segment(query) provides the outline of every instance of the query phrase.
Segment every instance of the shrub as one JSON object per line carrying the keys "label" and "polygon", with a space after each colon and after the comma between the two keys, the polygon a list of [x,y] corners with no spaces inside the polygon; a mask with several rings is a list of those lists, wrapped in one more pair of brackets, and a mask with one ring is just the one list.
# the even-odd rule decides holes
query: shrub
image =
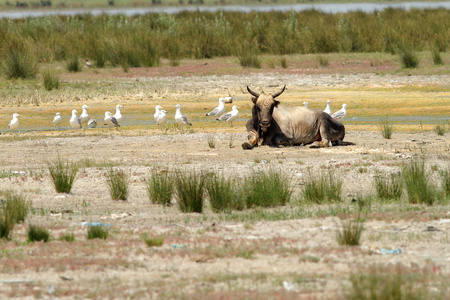
{"label": "shrub", "polygon": [[54,89],[58,89],[59,87],[60,81],[59,76],[48,70],[44,72],[43,71],[42,77],[43,75],[44,86],[47,91],[50,91]]}
{"label": "shrub", "polygon": [[41,241],[48,242],[50,235],[47,229],[41,226],[33,225],[29,225],[28,234],[28,242],[32,242]]}
{"label": "shrub", "polygon": [[87,239],[107,239],[109,235],[109,229],[104,227],[105,226],[89,226],[87,232]]}
{"label": "shrub", "polygon": [[387,117],[383,119],[382,119],[379,124],[378,126],[379,126],[382,136],[386,139],[390,139],[394,130],[394,125],[390,122],[388,118]]}
{"label": "shrub", "polygon": [[245,207],[245,203],[243,198],[240,184],[235,180],[214,174],[214,175],[208,177],[206,181],[206,189],[208,193],[209,197],[210,204],[212,209],[214,213],[225,212],[235,210],[243,210]]}
{"label": "shrub", "polygon": [[203,210],[204,198],[205,176],[201,173],[197,173],[194,171],[187,172],[177,171],[175,177],[175,195],[178,204],[181,211],[186,213],[193,212],[202,213]]}
{"label": "shrub", "polygon": [[70,193],[70,192],[75,181],[78,170],[77,164],[73,163],[69,163],[68,161],[64,162],[59,156],[58,160],[52,164],[49,164],[49,170],[51,179],[55,188],[56,192],[61,193]]}
{"label": "shrub", "polygon": [[349,220],[342,225],[342,230],[338,230],[336,236],[337,242],[340,244],[338,245],[356,246],[360,245],[360,240],[364,227],[363,225],[364,221],[358,217],[358,218]]}
{"label": "shrub", "polygon": [[303,192],[303,196],[307,201],[319,204],[327,203],[332,202],[339,202],[342,200],[341,195],[342,184],[342,180],[338,178],[331,173],[326,174],[322,174],[317,178],[310,175],[305,184]]}
{"label": "shrub", "polygon": [[129,177],[123,170],[116,170],[111,168],[107,175],[107,179],[109,191],[111,196],[112,200],[127,200],[129,193],[129,186],[130,182]]}
{"label": "shrub", "polygon": [[73,56],[66,60],[66,67],[69,72],[80,72],[82,69],[78,56]]}
{"label": "shrub", "polygon": [[405,47],[400,47],[399,52],[401,62],[403,67],[406,68],[415,68],[418,66],[419,62],[419,57],[417,53],[408,46],[403,46]]}
{"label": "shrub", "polygon": [[435,200],[436,194],[434,187],[430,184],[428,174],[426,174],[424,160],[415,158],[413,161],[403,165],[402,170],[403,180],[404,180],[409,202],[413,204],[422,203],[432,205]]}
{"label": "shrub", "polygon": [[442,125],[436,125],[435,130],[436,134],[441,136],[445,134],[446,130],[445,125],[441,126]]}
{"label": "shrub", "polygon": [[403,182],[401,175],[392,173],[388,176],[380,174],[377,174],[374,179],[374,183],[377,195],[378,198],[384,200],[396,200],[400,198],[402,194]]}
{"label": "shrub", "polygon": [[151,174],[146,180],[147,193],[151,202],[161,204],[169,207],[171,200],[172,196],[174,187],[174,182],[173,184],[174,179],[172,175],[167,172],[157,172],[155,169]]}
{"label": "shrub", "polygon": [[245,179],[243,189],[246,193],[245,200],[247,208],[254,207],[272,207],[280,205],[284,205],[289,202],[292,194],[292,178],[286,175],[284,175],[280,172],[272,169],[268,171],[255,172]]}
{"label": "shrub", "polygon": [[27,47],[23,43],[13,42],[8,48],[7,46],[6,52],[3,58],[3,71],[7,79],[15,79],[20,78],[24,79],[35,78],[38,71],[37,64]]}

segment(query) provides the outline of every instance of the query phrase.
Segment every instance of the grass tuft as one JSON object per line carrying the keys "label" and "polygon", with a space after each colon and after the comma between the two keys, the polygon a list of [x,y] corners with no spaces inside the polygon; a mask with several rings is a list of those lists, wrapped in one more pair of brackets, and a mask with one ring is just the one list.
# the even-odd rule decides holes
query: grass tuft
{"label": "grass tuft", "polygon": [[70,72],[75,72],[73,73],[80,72],[81,72],[82,68],[80,61],[78,56],[72,56],[66,60],[66,69]]}
{"label": "grass tuft", "polygon": [[435,130],[436,134],[440,136],[443,136],[445,134],[446,130],[445,125],[436,125]]}
{"label": "grass tuft", "polygon": [[403,180],[404,180],[409,202],[412,204],[424,203],[425,204],[432,205],[436,199],[436,192],[434,188],[429,181],[429,177],[425,170],[425,164],[423,159],[419,159],[415,158],[411,162],[403,164],[402,170]]}
{"label": "grass tuft", "polygon": [[317,178],[310,175],[305,184],[303,191],[303,197],[309,202],[320,204],[326,203],[330,203],[341,202],[342,198],[341,194],[342,186],[342,180],[338,178],[331,173],[326,174],[322,174]]}
{"label": "grass tuft", "polygon": [[31,54],[30,50],[22,43],[16,42],[12,42],[5,50],[6,52],[3,56],[3,61],[2,66],[3,72],[7,79],[16,79],[20,78],[24,79],[35,78],[38,72],[37,63]]}
{"label": "grass tuft", "polygon": [[73,233],[66,233],[68,234],[64,234],[59,237],[59,240],[62,241],[71,242],[75,241],[75,237]]}
{"label": "grass tuft", "polygon": [[383,137],[383,138],[388,139],[390,139],[394,130],[394,125],[390,122],[388,118],[387,117],[383,119],[382,119],[379,124],[378,126],[380,130]]}
{"label": "grass tuft", "polygon": [[151,202],[154,203],[161,204],[165,206],[169,206],[171,204],[171,200],[174,188],[174,177],[167,172],[160,172],[153,170],[150,176],[146,179],[146,183],[147,193]]}
{"label": "grass tuft", "polygon": [[184,171],[178,170],[176,173],[174,183],[175,181],[175,196],[180,209],[180,211],[187,213],[195,212],[198,213],[202,213],[203,209],[204,201],[205,177],[202,173],[198,173],[194,171]]}
{"label": "grass tuft", "polygon": [[3,239],[10,239],[11,237],[12,232],[15,225],[15,223],[10,216],[7,215],[3,213],[1,213],[0,216],[0,238]]}
{"label": "grass tuft", "polygon": [[212,134],[208,134],[207,137],[207,141],[209,148],[215,148],[215,136]]}
{"label": "grass tuft", "polygon": [[130,191],[129,190],[130,180],[128,175],[122,170],[116,170],[111,167],[107,175],[107,181],[110,194],[112,200],[127,200]]}
{"label": "grass tuft", "polygon": [[159,236],[149,237],[145,234],[143,237],[143,239],[148,247],[160,247],[163,245],[164,241],[164,236]]}
{"label": "grass tuft", "polygon": [[28,242],[34,242],[41,241],[48,242],[50,236],[49,232],[45,227],[34,225],[29,225],[28,234]]}
{"label": "grass tuft", "polygon": [[4,197],[4,202],[1,206],[1,213],[7,217],[7,219],[14,223],[24,222],[26,217],[30,210],[31,202],[27,201],[24,195],[16,193],[10,190],[0,190],[0,196]]}
{"label": "grass tuft", "polygon": [[442,186],[443,192],[447,197],[450,197],[450,167],[448,166],[445,170],[441,170],[439,173],[441,177],[442,182]]}
{"label": "grass tuft", "polygon": [[363,226],[364,220],[359,218],[351,219],[342,224],[342,230],[338,230],[336,234],[336,238],[339,245],[352,246],[356,246],[360,245],[360,239],[365,226]]}
{"label": "grass tuft", "polygon": [[88,227],[87,235],[87,239],[107,239],[109,235],[109,229],[102,226],[92,226]]}
{"label": "grass tuft", "polygon": [[213,174],[206,181],[206,189],[208,193],[209,197],[210,204],[213,212],[217,213],[224,212],[228,212],[234,210],[243,210],[245,207],[245,202],[243,198],[240,184],[236,181],[230,178],[226,178],[222,175]]}
{"label": "grass tuft", "polygon": [[417,53],[409,46],[402,46],[404,47],[400,47],[399,51],[400,59],[401,63],[404,68],[412,69],[413,68],[417,68],[419,63],[419,57]]}
{"label": "grass tuft", "polygon": [[374,183],[378,199],[385,200],[398,200],[401,198],[403,185],[403,180],[400,174],[391,173],[390,175],[377,174],[374,179]]}
{"label": "grass tuft", "polygon": [[441,54],[438,48],[436,46],[432,51],[432,57],[434,65],[443,65],[444,63],[443,59],[442,58]]}
{"label": "grass tuft", "polygon": [[64,162],[59,156],[58,160],[48,166],[50,174],[51,179],[55,188],[56,192],[61,193],[70,193],[70,192],[75,181],[78,170],[77,164],[73,163],[69,163],[68,161]]}
{"label": "grass tuft", "polygon": [[47,70],[42,73],[44,86],[47,91],[50,91],[54,89],[59,89],[60,80],[59,76],[49,70]]}
{"label": "grass tuft", "polygon": [[322,55],[318,55],[317,57],[317,61],[318,61],[320,66],[323,67],[328,67],[329,65],[329,59],[325,57]]}

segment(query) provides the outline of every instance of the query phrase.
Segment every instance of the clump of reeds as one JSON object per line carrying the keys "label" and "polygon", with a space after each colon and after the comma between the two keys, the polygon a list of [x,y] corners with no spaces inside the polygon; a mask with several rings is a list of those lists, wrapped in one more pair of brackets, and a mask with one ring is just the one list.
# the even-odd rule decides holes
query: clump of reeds
{"label": "clump of reeds", "polygon": [[148,247],[160,247],[163,245],[164,241],[164,236],[158,236],[148,237],[146,233],[143,237],[144,242],[145,242]]}
{"label": "clump of reeds", "polygon": [[381,132],[382,136],[386,139],[390,139],[394,130],[394,126],[388,118],[387,117],[383,119],[380,122],[378,126]]}
{"label": "clump of reeds", "polygon": [[435,131],[437,135],[442,136],[445,134],[446,130],[446,129],[445,125],[442,125],[442,126],[438,124],[438,125],[435,126]]}
{"label": "clump of reeds", "polygon": [[61,193],[70,193],[70,192],[75,181],[78,170],[78,166],[74,163],[71,163],[67,161],[65,163],[59,156],[57,161],[53,163],[50,163],[48,167],[51,179],[55,188],[56,192]]}
{"label": "clump of reeds", "polygon": [[178,170],[175,175],[175,181],[174,179],[175,189],[175,196],[179,207],[182,212],[188,213],[192,212],[201,213],[203,212],[204,200],[205,178],[204,174],[200,172],[190,171],[184,171]]}
{"label": "clump of reeds", "polygon": [[57,75],[53,72],[49,70],[47,70],[42,73],[44,86],[47,91],[50,91],[54,89],[58,89],[59,88],[60,80],[59,76]]}
{"label": "clump of reeds", "polygon": [[32,242],[41,241],[48,242],[50,236],[49,232],[45,227],[36,225],[29,225],[28,234],[28,242]]}
{"label": "clump of reeds", "polygon": [[310,202],[319,204],[328,203],[340,202],[342,199],[341,193],[342,187],[342,180],[338,178],[332,173],[322,174],[318,177],[310,175],[306,182],[302,194],[305,199]]}
{"label": "clump of reeds", "polygon": [[59,237],[59,240],[62,241],[71,242],[75,241],[75,235],[72,233],[66,233],[68,234],[64,234]]}
{"label": "clump of reeds", "polygon": [[364,228],[364,220],[358,217],[359,218],[351,219],[342,224],[342,229],[337,231],[336,236],[337,242],[341,245],[352,246],[356,246],[360,245],[360,239],[362,235]]}
{"label": "clump of reeds", "polygon": [[328,67],[329,65],[329,59],[325,57],[322,55],[318,55],[317,57],[317,61],[318,61],[320,66],[324,67]]}
{"label": "clump of reeds", "polygon": [[29,48],[25,44],[16,41],[12,41],[5,49],[5,53],[3,56],[2,62],[3,72],[7,79],[12,79],[23,78],[21,79],[35,78],[38,72],[37,63],[34,58]]}
{"label": "clump of reeds", "polygon": [[107,239],[109,235],[109,229],[103,226],[89,226],[87,232],[87,239]]}
{"label": "clump of reeds", "polygon": [[387,200],[397,200],[401,198],[403,187],[403,180],[401,174],[392,173],[388,175],[382,174],[377,174],[374,178],[374,183],[378,199]]}
{"label": "clump of reeds", "polygon": [[1,190],[0,195],[4,197],[4,202],[1,206],[0,212],[8,217],[12,222],[17,223],[24,222],[30,210],[31,206],[31,202],[26,200],[25,196],[23,194],[19,194],[13,191],[9,190]]}
{"label": "clump of reeds", "polygon": [[125,171],[117,169],[111,168],[107,174],[107,181],[110,194],[112,200],[127,200],[130,191],[129,187],[130,183],[129,175]]}
{"label": "clump of reeds", "polygon": [[154,203],[161,204],[165,206],[170,206],[171,200],[174,188],[174,177],[170,173],[166,171],[162,172],[158,172],[157,170],[153,170],[150,175],[146,180],[146,186],[148,195],[151,202]]}
{"label": "clump of reeds", "polygon": [[405,185],[409,202],[413,204],[423,203],[425,204],[432,205],[436,199],[436,192],[434,186],[431,184],[430,179],[425,169],[425,164],[424,159],[415,158],[411,161],[403,165],[402,170],[402,175]]}
{"label": "clump of reeds", "polygon": [[443,59],[442,58],[441,54],[438,48],[436,47],[434,47],[432,51],[432,57],[434,65],[443,65],[444,63]]}
{"label": "clump of reeds", "polygon": [[243,184],[244,195],[247,208],[256,207],[272,207],[282,205],[284,205],[289,202],[292,194],[292,177],[282,173],[283,172],[272,169],[260,172],[255,171],[246,178]]}
{"label": "clump of reeds", "polygon": [[213,211],[217,213],[230,211],[235,210],[243,210],[245,207],[245,202],[243,196],[242,188],[238,181],[231,178],[228,178],[222,175],[213,174],[208,177],[206,181],[206,189],[208,193],[209,197],[210,204]]}
{"label": "clump of reeds", "polygon": [[66,69],[70,72],[81,72],[82,68],[80,61],[78,56],[74,55],[76,56],[69,57],[66,61]]}
{"label": "clump of reeds", "polygon": [[206,140],[207,138],[207,141],[209,148],[215,148],[215,136],[212,134],[208,134]]}
{"label": "clump of reeds", "polygon": [[400,60],[402,64],[403,67],[406,68],[412,69],[413,68],[417,68],[419,63],[419,57],[416,51],[413,50],[411,46],[406,45],[399,48],[399,52]]}

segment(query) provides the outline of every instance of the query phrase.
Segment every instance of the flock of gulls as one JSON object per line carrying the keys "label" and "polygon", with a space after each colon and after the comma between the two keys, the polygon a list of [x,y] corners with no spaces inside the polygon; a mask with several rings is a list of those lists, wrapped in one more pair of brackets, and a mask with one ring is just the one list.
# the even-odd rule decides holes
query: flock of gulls
{"label": "flock of gulls", "polygon": [[[234,122],[239,116],[238,105],[233,105],[231,111],[226,112],[225,103],[228,102],[232,102],[232,97],[220,97],[218,106],[205,115],[208,116],[215,116],[217,121],[221,121],[228,122],[232,128]],[[77,110],[73,109],[69,124],[74,129],[80,129],[84,126],[88,128],[96,128],[98,124],[96,119],[92,119],[89,117],[88,110],[89,106],[83,105],[81,114],[78,118]],[[109,111],[105,111],[104,124],[110,128],[119,127],[123,118],[121,110],[124,106],[120,105],[116,105],[116,110],[114,114]],[[155,106],[154,120],[160,128],[168,121],[167,111],[163,109],[159,104]],[[181,109],[181,104],[175,105],[176,111],[174,119],[182,131],[185,125],[191,126],[192,124],[188,121],[187,117],[182,114]],[[329,114],[335,119],[343,119],[346,115],[346,104],[343,104],[341,109],[332,114],[331,111],[331,101],[328,99],[326,107],[323,111]],[[18,129],[20,125],[18,117],[21,116],[17,113],[13,113],[13,117],[8,126],[9,129],[14,130]],[[60,127],[63,122],[63,119],[58,111],[53,119],[53,124],[55,128]],[[303,102],[304,107],[308,108],[308,102]]]}

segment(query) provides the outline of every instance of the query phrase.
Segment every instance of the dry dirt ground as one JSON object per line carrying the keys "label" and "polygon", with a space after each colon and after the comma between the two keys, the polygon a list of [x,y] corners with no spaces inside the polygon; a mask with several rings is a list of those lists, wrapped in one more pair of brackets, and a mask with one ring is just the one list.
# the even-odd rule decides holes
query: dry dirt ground
{"label": "dry dirt ground", "polygon": [[[449,299],[450,255],[450,209],[445,204],[431,206],[374,202],[368,210],[361,245],[355,247],[339,246],[336,240],[336,233],[346,221],[356,216],[359,207],[352,200],[361,195],[374,195],[373,178],[377,171],[397,172],[418,155],[426,156],[426,165],[433,183],[440,188],[439,171],[449,167],[450,145],[448,134],[440,136],[433,132],[395,132],[390,140],[384,139],[378,131],[348,131],[345,140],[353,142],[354,146],[311,149],[304,147],[275,148],[263,147],[244,152],[240,145],[247,138],[242,126],[229,131],[214,132],[215,148],[210,148],[206,140],[213,134],[208,132],[156,134],[143,131],[103,132],[99,134],[64,136],[36,136],[31,132],[8,136],[2,140],[0,189],[12,189],[25,195],[32,203],[33,209],[25,223],[15,227],[11,241],[0,241],[0,298],[125,299],[178,298],[201,299],[257,298],[284,299],[347,299],[355,286],[366,288],[363,281],[351,282],[352,274],[377,275],[385,282],[392,282],[384,277],[402,273],[402,288],[421,298]],[[168,208],[151,203],[146,192],[145,180],[154,168],[164,171],[187,170],[223,173],[227,176],[242,177],[254,170],[281,169],[293,178],[294,191],[292,203],[280,208],[268,209],[251,209],[240,212],[214,214],[207,203],[203,214],[183,214],[175,204]],[[335,205],[304,204],[301,191],[308,176],[318,176],[332,171],[343,180],[343,203]],[[54,191],[48,173],[47,165],[59,156],[79,164],[79,175],[70,194],[59,194]],[[111,167],[123,169],[131,175],[131,192],[127,201],[112,201],[109,195],[105,174]],[[52,239],[49,243],[26,243],[26,232],[29,224],[42,225],[49,229]],[[99,222],[110,225],[110,236],[105,240],[86,240],[86,226],[84,222]],[[147,247],[142,238],[143,234],[165,237],[162,247]],[[75,242],[58,241],[60,235],[74,232]],[[398,250],[402,253],[382,253],[383,250]]]}

